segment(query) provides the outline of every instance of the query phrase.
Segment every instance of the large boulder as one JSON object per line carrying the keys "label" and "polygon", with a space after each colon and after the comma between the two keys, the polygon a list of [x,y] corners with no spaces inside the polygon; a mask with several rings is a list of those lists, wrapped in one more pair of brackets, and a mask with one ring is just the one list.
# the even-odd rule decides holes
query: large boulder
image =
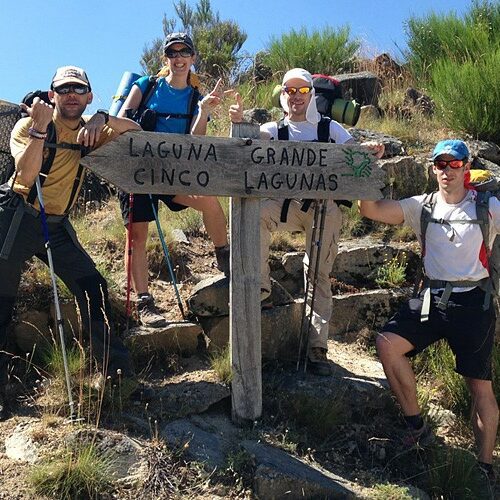
{"label": "large boulder", "polygon": [[193,354],[197,351],[200,339],[203,335],[203,331],[200,325],[194,323],[184,322],[173,322],[162,328],[152,328],[141,326],[130,329],[129,333],[125,339],[125,343],[130,349],[139,353],[147,353],[152,351],[169,352],[175,352],[183,354]]}
{"label": "large boulder", "polygon": [[481,141],[477,140],[471,140],[467,142],[470,153],[472,157],[480,157],[500,165],[500,146],[492,142]]}
{"label": "large boulder", "polygon": [[[211,317],[224,316],[229,314],[229,280],[223,276],[219,275],[204,280],[198,283],[187,300],[188,307],[191,313],[199,318],[204,317]],[[271,299],[274,305],[281,305],[293,302],[293,298],[279,283],[272,279]]]}
{"label": "large boulder", "polygon": [[[279,359],[285,361],[295,358],[297,352],[300,333],[301,318],[303,301],[295,301],[287,305],[275,306],[270,309],[263,310],[261,316],[261,328],[262,356],[266,359]],[[209,351],[216,351],[226,346],[229,341],[229,316],[209,318],[207,317],[200,318],[204,331],[209,340]]]}
{"label": "large boulder", "polygon": [[429,162],[425,159],[421,157],[405,156],[397,156],[392,158],[380,160],[379,164],[386,174],[387,189],[386,197],[393,199],[400,199],[424,193],[429,187]]}
{"label": "large boulder", "polygon": [[330,336],[342,336],[349,332],[358,330],[367,327],[378,331],[394,313],[405,299],[410,296],[410,290],[406,289],[381,289],[343,295],[337,295],[333,296],[333,311],[329,330]]}
{"label": "large boulder", "polygon": [[378,100],[381,90],[381,83],[379,78],[374,74],[365,70],[365,72],[335,75],[334,78],[340,82],[342,92],[345,98],[350,97],[354,99],[363,105],[378,105]]}
{"label": "large boulder", "polygon": [[385,147],[384,158],[404,155],[405,153],[402,141],[394,137],[378,132],[356,128],[348,128],[349,132],[357,142],[373,141],[384,144]]}

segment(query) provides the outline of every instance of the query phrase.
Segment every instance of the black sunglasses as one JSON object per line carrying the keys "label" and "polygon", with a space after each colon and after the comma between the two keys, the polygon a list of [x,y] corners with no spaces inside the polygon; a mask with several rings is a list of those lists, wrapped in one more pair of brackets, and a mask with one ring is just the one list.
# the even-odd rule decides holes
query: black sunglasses
{"label": "black sunglasses", "polygon": [[70,93],[74,93],[78,95],[86,95],[89,91],[89,87],[85,85],[81,84],[64,84],[53,89],[55,93],[62,95],[66,95]]}
{"label": "black sunglasses", "polygon": [[176,50],[172,49],[168,49],[165,53],[168,58],[176,58],[181,57],[188,58],[193,56],[193,52],[188,48],[183,48],[185,49]]}

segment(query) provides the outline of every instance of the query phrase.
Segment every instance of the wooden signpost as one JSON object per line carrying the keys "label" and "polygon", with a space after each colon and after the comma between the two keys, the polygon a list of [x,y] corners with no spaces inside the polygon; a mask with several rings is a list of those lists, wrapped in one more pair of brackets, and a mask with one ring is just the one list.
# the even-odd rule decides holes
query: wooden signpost
{"label": "wooden signpost", "polygon": [[230,218],[231,264],[230,291],[230,337],[232,373],[232,407],[233,419],[238,422],[247,422],[260,418],[262,409],[260,280],[260,217],[259,198],[306,198],[313,199],[376,200],[382,197],[385,175],[368,149],[354,144],[340,145],[327,143],[259,140],[259,126],[246,124],[233,124],[232,138],[225,138],[144,132],[129,132],[83,158],[81,163],[122,190],[135,193],[216,195],[231,197]]}

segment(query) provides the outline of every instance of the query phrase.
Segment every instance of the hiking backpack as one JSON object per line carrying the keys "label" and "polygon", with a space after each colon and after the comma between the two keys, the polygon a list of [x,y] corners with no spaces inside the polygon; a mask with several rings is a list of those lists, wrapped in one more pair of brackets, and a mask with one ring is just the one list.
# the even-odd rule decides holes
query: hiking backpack
{"label": "hiking backpack", "polygon": [[[444,288],[438,307],[445,309],[453,287],[469,287],[478,286],[486,292],[483,308],[487,310],[492,295],[498,295],[500,288],[500,276],[498,264],[492,257],[493,250],[490,246],[489,239],[490,232],[489,205],[489,199],[495,195],[488,191],[477,191],[476,202],[476,219],[470,220],[452,220],[434,219],[433,214],[437,199],[437,192],[429,193],[424,199],[420,216],[421,238],[421,264],[418,272],[413,295],[417,296],[421,284],[425,288]],[[429,223],[446,224],[450,225],[451,222],[469,224],[478,224],[481,230],[489,274],[489,277],[478,281],[460,281],[452,282],[437,280],[431,280],[425,276],[425,270],[423,262],[426,249],[426,233]],[[424,322],[428,317],[428,309],[427,307],[422,316]],[[494,241],[498,243],[498,238]]]}

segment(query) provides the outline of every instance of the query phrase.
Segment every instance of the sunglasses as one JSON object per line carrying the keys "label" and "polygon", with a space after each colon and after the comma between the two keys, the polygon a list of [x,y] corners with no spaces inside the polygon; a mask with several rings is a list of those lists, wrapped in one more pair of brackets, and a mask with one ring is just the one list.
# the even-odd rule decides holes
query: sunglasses
{"label": "sunglasses", "polygon": [[464,160],[458,160],[454,159],[456,160],[435,160],[434,163],[435,167],[439,170],[445,170],[448,165],[452,169],[458,169],[464,166]]}
{"label": "sunglasses", "polygon": [[282,86],[282,90],[289,95],[295,95],[297,92],[304,95],[309,93],[312,91],[312,87],[307,86],[299,87],[288,87],[284,86],[283,88]]}
{"label": "sunglasses", "polygon": [[188,58],[193,56],[193,52],[190,49],[187,48],[178,50],[170,49],[165,52],[165,53],[168,58],[177,58],[179,57]]}
{"label": "sunglasses", "polygon": [[74,93],[78,95],[83,95],[88,94],[89,90],[88,86],[81,84],[65,84],[60,86],[53,89],[55,93],[62,95],[66,95],[70,93]]}

